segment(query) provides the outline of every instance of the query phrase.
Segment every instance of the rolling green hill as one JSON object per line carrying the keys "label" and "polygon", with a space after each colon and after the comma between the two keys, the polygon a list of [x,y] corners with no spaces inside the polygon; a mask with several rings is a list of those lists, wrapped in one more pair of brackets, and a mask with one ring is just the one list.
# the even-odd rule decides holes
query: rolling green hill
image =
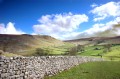
{"label": "rolling green hill", "polygon": [[63,42],[54,38],[50,36],[42,35],[30,35],[26,34],[20,35],[12,35],[0,34],[0,50],[3,50],[5,52],[17,53],[22,52],[26,52],[34,49],[37,48],[47,47],[52,46],[60,46],[64,44]]}
{"label": "rolling green hill", "polygon": [[[41,48],[43,50],[48,51],[46,52],[50,55],[69,55],[70,49],[74,53],[76,53],[76,51],[74,52],[74,50],[77,46],[78,45],[83,45],[84,47],[84,51],[82,52],[77,51],[79,53],[76,55],[91,56],[101,57],[101,56],[106,59],[111,59],[111,57],[114,59],[120,59],[119,54],[120,54],[119,50],[120,46],[119,48],[120,40],[120,36],[112,37],[97,37],[85,38],[73,40],[61,41],[54,38],[50,36],[42,35],[30,35],[26,34],[20,35],[12,35],[0,34],[0,50],[4,50],[2,51],[6,52],[14,53],[9,55],[11,56],[11,55],[15,56],[14,54],[25,56],[31,56],[36,55],[35,53],[37,48]],[[104,49],[105,51],[104,45],[108,45],[106,44],[116,45],[111,47],[112,51],[110,51],[106,53],[104,53]],[[10,56],[8,55],[10,54],[6,53],[3,55]],[[37,55],[39,55],[38,53]]]}
{"label": "rolling green hill", "polygon": [[75,44],[86,45],[97,45],[95,44],[99,45],[98,44],[102,45],[107,44],[120,44],[120,36],[115,36],[117,37],[96,37],[84,38],[71,40],[67,40],[64,42],[67,42]]}
{"label": "rolling green hill", "polygon": [[[84,46],[84,51],[80,52],[82,51],[78,52],[78,55],[87,56],[101,57],[108,60],[116,60],[114,61],[119,60],[120,60],[120,36],[115,36],[117,37],[98,37],[84,38],[80,39],[70,40],[64,41],[67,42],[71,43],[76,44],[76,48],[79,44],[80,45]],[[109,49],[108,51],[106,46],[108,46],[110,50]]]}

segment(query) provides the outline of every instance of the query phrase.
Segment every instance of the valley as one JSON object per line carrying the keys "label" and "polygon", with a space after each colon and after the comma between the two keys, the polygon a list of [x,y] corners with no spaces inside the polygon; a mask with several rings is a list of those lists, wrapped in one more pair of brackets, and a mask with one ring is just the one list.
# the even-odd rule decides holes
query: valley
{"label": "valley", "polygon": [[3,55],[10,57],[11,56],[18,56],[16,55],[23,56],[42,56],[46,55],[55,56],[65,55],[72,56],[76,55],[85,56],[90,56],[103,58],[107,60],[120,60],[120,42],[120,36],[112,37],[96,37],[86,38],[70,40],[61,41],[49,36],[41,35],[29,35],[26,34],[22,35],[0,35],[0,50],[7,53],[3,53]]}
{"label": "valley", "polygon": [[[5,56],[9,58],[12,57],[16,57],[17,60],[17,57],[28,57],[30,58],[34,56],[35,57],[46,57],[46,60],[43,61],[47,61],[47,57],[58,57],[58,58],[63,56],[64,57],[70,57],[74,56],[79,57],[85,57],[97,58],[103,59],[105,61],[98,61],[83,63],[79,65],[73,67],[68,70],[65,70],[58,74],[54,76],[47,76],[45,75],[44,79],[109,79],[119,79],[120,77],[120,67],[119,69],[120,62],[119,64],[120,58],[120,36],[112,37],[95,37],[78,39],[61,41],[49,36],[39,35],[26,35],[28,34],[22,35],[7,35],[3,34],[5,35],[0,35],[0,54],[1,56]],[[65,60],[69,60],[69,58],[68,59]],[[86,60],[89,61],[89,60],[90,59]]]}

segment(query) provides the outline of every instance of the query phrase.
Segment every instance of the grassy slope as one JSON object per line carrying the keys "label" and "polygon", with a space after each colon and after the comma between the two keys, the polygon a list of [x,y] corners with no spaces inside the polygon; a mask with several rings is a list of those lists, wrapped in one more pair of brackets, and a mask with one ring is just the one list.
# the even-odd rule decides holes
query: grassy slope
{"label": "grassy slope", "polygon": [[[50,54],[59,55],[64,53],[70,48],[76,46],[73,44],[69,43],[65,43],[60,45],[56,46],[58,45],[54,46],[49,46],[37,47],[40,48],[45,49],[46,51],[46,49],[52,52],[48,53]],[[33,47],[33,49],[23,52],[17,53],[18,55],[27,56],[33,56],[35,53],[35,49]]]}
{"label": "grassy slope", "polygon": [[2,56],[10,57],[19,56],[19,55],[11,53],[5,53],[1,55],[4,55]]}
{"label": "grassy slope", "polygon": [[104,58],[109,59],[112,57],[114,61],[115,60],[120,60],[120,46],[114,46],[116,47],[112,47],[112,51],[105,54],[104,57]]}
{"label": "grassy slope", "polygon": [[74,47],[76,45],[69,43],[64,43],[64,45],[53,47],[52,46],[44,49],[49,49],[53,51],[49,54],[63,54],[70,48]]}
{"label": "grassy slope", "polygon": [[105,62],[91,62],[82,64],[73,68],[69,70],[64,71],[61,73],[59,73],[59,74],[52,77],[47,77],[44,79],[120,79],[120,69],[119,65],[120,67],[120,62],[114,62],[116,61],[112,62],[109,61]]}
{"label": "grassy slope", "polygon": [[[111,60],[111,56],[113,60],[120,60],[120,46],[113,46],[111,47],[112,51],[111,52],[103,53],[103,49],[104,51],[103,46],[88,46],[90,47],[85,47],[85,52],[81,53],[80,54],[80,55],[85,56],[90,56],[101,57],[97,55],[100,54],[104,57],[102,58],[104,58],[108,60]],[[93,50],[96,48],[102,48],[99,50]]]}
{"label": "grassy slope", "polygon": [[[103,52],[103,46],[87,46],[89,47],[85,47],[85,52],[84,53],[80,53],[80,55],[90,56],[94,56],[99,54]],[[93,50],[96,48],[101,48],[101,50]]]}
{"label": "grassy slope", "polygon": [[42,35],[25,35],[27,34],[21,35],[14,35],[0,34],[0,50],[2,50],[6,52],[15,53],[15,54],[20,53],[30,52],[36,49],[37,48],[45,47],[52,46],[60,46],[64,44],[63,42],[54,38],[50,36]]}

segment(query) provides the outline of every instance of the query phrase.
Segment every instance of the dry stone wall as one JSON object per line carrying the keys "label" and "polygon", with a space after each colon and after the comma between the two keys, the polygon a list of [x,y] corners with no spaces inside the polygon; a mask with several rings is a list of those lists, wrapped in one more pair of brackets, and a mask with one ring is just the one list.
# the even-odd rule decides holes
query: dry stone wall
{"label": "dry stone wall", "polygon": [[45,75],[50,76],[57,74],[57,73],[70,68],[74,66],[79,65],[81,63],[93,61],[103,61],[103,59],[90,57],[78,56],[48,56],[32,57],[11,57],[11,58],[0,56],[0,79],[43,79]]}

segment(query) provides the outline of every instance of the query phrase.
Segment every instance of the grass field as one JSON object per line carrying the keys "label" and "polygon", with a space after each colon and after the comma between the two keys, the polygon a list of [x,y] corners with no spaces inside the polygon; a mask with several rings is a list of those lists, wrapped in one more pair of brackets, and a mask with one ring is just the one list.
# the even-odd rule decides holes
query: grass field
{"label": "grass field", "polygon": [[[75,55],[86,56],[90,56],[103,58],[108,61],[96,62],[92,62],[84,63],[74,67],[69,70],[66,70],[61,73],[58,73],[57,75],[50,77],[45,77],[45,79],[120,79],[120,44],[113,44],[113,46],[111,43],[117,42],[118,41],[119,43],[119,39],[116,41],[109,41],[101,44],[93,45],[97,43],[90,43],[90,45],[87,45],[88,42],[92,42],[90,41],[85,41],[77,42],[81,45],[85,45],[84,47],[84,51],[77,51],[77,54]],[[38,54],[36,55],[36,48],[40,48],[44,50],[48,50],[51,51],[47,54],[50,55],[56,55],[54,56],[61,55],[68,55],[70,54],[65,54],[70,52],[70,49],[78,47],[74,44],[66,42],[62,42],[58,40],[56,40],[50,37],[46,36],[33,36],[37,39],[31,39],[31,37],[27,36],[26,40],[24,36],[24,34],[20,43],[16,42],[15,45],[19,47],[19,43],[20,45],[24,45],[24,43],[27,39],[28,41],[28,49],[26,46],[26,49],[20,52],[10,53],[3,53],[2,55],[9,57],[16,56],[39,56]],[[112,45],[111,47],[111,51],[104,52],[105,48],[105,44],[107,44],[107,43]],[[10,43],[10,48],[12,45],[12,43]],[[35,43],[35,46],[31,45]],[[33,48],[29,48],[29,44],[31,47]],[[17,49],[16,49],[17,51],[19,50]],[[32,41],[33,43],[30,42]],[[13,46],[14,48],[14,43]],[[32,40],[29,40],[30,39]]]}
{"label": "grass field", "polygon": [[111,59],[112,57],[112,60],[120,60],[120,46],[115,46],[111,48],[113,49],[109,52],[105,54],[104,53],[104,58],[107,59]]}
{"label": "grass field", "polygon": [[63,44],[65,45],[58,46],[52,47],[54,46],[49,47],[45,47],[42,49],[48,49],[52,52],[48,53],[51,54],[56,55],[54,54],[59,55],[64,54],[67,50],[75,46],[74,44],[68,43]]}
{"label": "grass field", "polygon": [[[47,54],[59,55],[63,54],[69,49],[75,46],[74,44],[68,43],[64,43],[63,45],[57,46],[48,46],[40,47],[41,48],[45,50],[49,50],[50,52]],[[36,49],[32,49],[22,52],[17,53],[18,55],[27,56],[34,56],[35,54]],[[38,47],[38,48],[39,48],[39,47]]]}
{"label": "grass field", "polygon": [[[85,51],[81,53],[79,51],[79,55],[86,56],[92,56],[97,57],[101,57],[100,54],[101,56],[102,54],[102,58],[109,60],[120,60],[120,45],[113,46],[111,47],[111,51],[109,52],[104,53],[103,50],[104,52],[104,46],[100,45],[96,46],[91,46],[85,47],[84,51],[85,49]],[[95,48],[98,48],[100,50],[95,50]]]}
{"label": "grass field", "polygon": [[44,79],[120,79],[120,69],[119,65],[120,67],[120,62],[118,61],[105,61],[103,62],[94,62],[84,63],[78,66],[74,67],[69,70],[63,71],[63,72],[51,77],[47,77]]}
{"label": "grass field", "polygon": [[[120,64],[120,45],[111,46],[111,51],[109,51],[105,53],[104,50],[105,49],[103,45],[98,45],[94,46],[95,45],[91,46],[86,46],[84,47],[84,51],[82,52],[78,52],[77,56],[78,55],[83,56],[87,56],[100,57],[100,59],[102,54],[102,58],[103,58],[108,61],[96,62],[92,62],[84,63],[74,67],[69,70],[67,70],[63,71],[63,72],[51,77],[45,77],[45,79],[120,79],[120,66],[119,68]],[[58,55],[64,55],[64,53],[70,49],[74,47],[75,47],[75,45],[70,43],[65,43],[64,45],[56,46],[46,46],[42,47],[42,49],[51,51],[49,53],[49,54]],[[21,53],[22,52],[13,54],[11,53],[5,53],[2,55],[9,57],[21,55],[22,56],[35,56],[35,51],[36,51],[33,47],[33,49],[28,50]]]}
{"label": "grass field", "polygon": [[[113,46],[111,47],[111,51],[109,52],[104,53],[103,50],[104,52],[104,46],[100,45],[95,45],[97,46],[87,46],[83,49],[86,51],[82,52],[78,52],[78,55],[85,56],[101,57],[102,54],[102,59],[103,58],[109,60],[120,60],[120,45]],[[65,43],[65,44],[60,46],[56,46],[42,47],[42,49],[51,51],[48,53],[51,55],[64,55],[68,50],[69,49],[73,47],[75,47],[75,45],[70,43]],[[36,49],[32,49],[22,52],[18,53],[14,53],[20,55],[25,56],[34,56],[36,51]],[[10,55],[10,56],[16,56],[11,54]],[[97,50],[95,49],[98,48]],[[9,54],[7,55],[8,56],[9,56]]]}
{"label": "grass field", "polygon": [[[84,51],[85,49],[85,51],[81,53],[80,54],[80,55],[87,56],[97,56],[97,55],[102,53],[103,51],[103,46],[87,46],[89,47],[85,47]],[[101,50],[95,50],[95,48],[99,48]]]}
{"label": "grass field", "polygon": [[5,53],[1,55],[8,57],[19,56],[19,55],[11,53]]}

